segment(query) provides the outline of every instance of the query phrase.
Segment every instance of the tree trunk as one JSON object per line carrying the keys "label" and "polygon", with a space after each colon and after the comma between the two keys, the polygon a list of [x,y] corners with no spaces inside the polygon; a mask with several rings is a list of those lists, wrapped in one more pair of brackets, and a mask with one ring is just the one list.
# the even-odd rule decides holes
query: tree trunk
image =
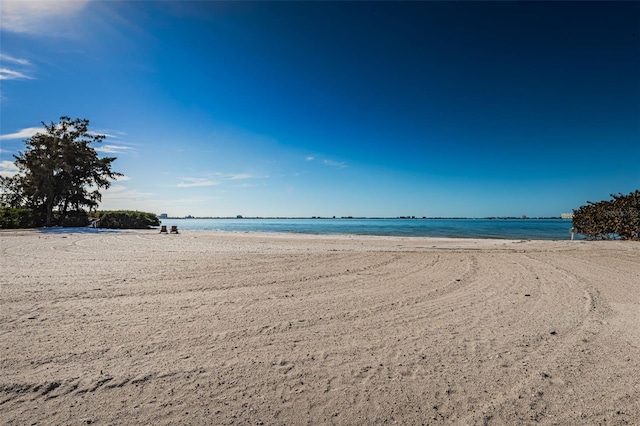
{"label": "tree trunk", "polygon": [[60,213],[59,218],[60,222],[64,221],[67,215],[67,212],[69,203],[69,199],[68,195],[65,199],[64,205],[62,210]]}
{"label": "tree trunk", "polygon": [[45,226],[50,227],[52,226],[52,216],[53,204],[52,200],[48,199],[46,205],[46,221]]}

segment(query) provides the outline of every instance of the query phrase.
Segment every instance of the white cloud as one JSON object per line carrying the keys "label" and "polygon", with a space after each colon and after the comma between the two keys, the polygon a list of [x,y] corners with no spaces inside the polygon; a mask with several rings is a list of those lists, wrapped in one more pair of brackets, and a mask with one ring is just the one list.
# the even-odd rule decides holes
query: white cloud
{"label": "white cloud", "polygon": [[[128,189],[123,186],[115,186],[115,192],[111,192],[114,187],[103,192],[102,200],[100,205],[100,209],[109,210],[116,210],[120,209],[129,210],[139,210],[158,213],[167,212],[170,216],[174,215],[181,216],[188,214],[196,214],[199,210],[201,215],[206,215],[212,202],[219,197],[205,195],[187,198],[169,197],[156,198],[157,194],[146,193],[135,190]],[[201,206],[206,206],[205,210]],[[180,209],[179,213],[176,209]]]}
{"label": "white cloud", "polygon": [[114,154],[114,153],[123,154],[134,151],[134,149],[130,147],[122,145],[108,144],[95,147],[96,151],[101,153]]}
{"label": "white cloud", "polygon": [[125,191],[128,189],[125,186],[121,185],[112,185],[106,190],[110,192],[109,193],[113,194]]}
{"label": "white cloud", "polygon": [[244,173],[240,173],[242,174],[231,174],[226,177],[226,179],[231,180],[237,180],[252,179],[253,177],[252,175]]}
{"label": "white cloud", "polygon": [[4,53],[0,53],[0,61],[8,62],[12,62],[21,65],[26,66],[31,64],[28,60],[14,57]]}
{"label": "white cloud", "polygon": [[130,189],[122,185],[115,185],[103,191],[99,208],[105,210],[131,210],[154,211],[157,209],[156,202],[153,198],[156,194],[144,192],[134,189]]}
{"label": "white cloud", "polygon": [[0,176],[7,177],[11,177],[15,175],[16,175],[19,170],[17,166],[12,161],[4,160],[5,161],[0,161]]}
{"label": "white cloud", "polygon": [[[346,168],[347,166],[346,162],[341,162],[325,159],[326,160],[322,160],[322,165],[323,164],[327,166],[339,168]],[[310,162],[314,161],[317,159],[313,156],[307,156],[306,158],[305,156],[305,161]]]}
{"label": "white cloud", "polygon": [[[33,77],[29,75],[30,71],[23,68],[28,67],[31,65],[28,60],[14,57],[5,53],[0,53],[0,80],[8,80],[33,79]],[[11,66],[7,64],[7,62],[11,64]],[[18,68],[14,68],[16,65]]]}
{"label": "white cloud", "polygon": [[32,79],[32,77],[28,76],[24,73],[6,68],[0,68],[0,80],[5,80],[26,79]]}
{"label": "white cloud", "polygon": [[213,196],[205,196],[203,197],[197,197],[180,199],[170,200],[167,204],[171,206],[175,206],[176,204],[181,205],[195,204],[208,203],[215,200],[219,200],[219,197]]}
{"label": "white cloud", "polygon": [[331,167],[344,168],[348,167],[347,166],[346,163],[342,162],[338,162],[330,160],[325,160],[324,159],[323,164]]}
{"label": "white cloud", "polygon": [[268,179],[270,175],[260,176],[255,176],[248,173],[215,173],[214,176],[224,180],[239,180],[262,179]]}
{"label": "white cloud", "polygon": [[230,180],[240,180],[259,179],[268,179],[270,175],[260,176],[256,176],[249,174],[245,173],[241,173],[239,174],[230,174],[225,176],[225,179]]}
{"label": "white cloud", "polygon": [[201,178],[185,177],[186,178],[181,178],[181,182],[174,186],[180,188],[201,187],[208,186],[212,186],[219,185],[219,183],[205,178]]}
{"label": "white cloud", "polygon": [[242,182],[237,184],[233,184],[229,183],[230,186],[235,188],[259,186],[259,184],[251,183],[246,183],[246,181],[268,179],[270,176],[255,176],[248,173],[212,173],[207,177],[181,177],[179,183],[175,185],[171,185],[171,187],[178,188],[191,188],[217,186],[227,184],[223,182]]}
{"label": "white cloud", "polygon": [[115,130],[109,130],[95,129],[97,130],[88,131],[89,134],[94,135],[103,135],[109,138],[121,139],[121,136],[127,135],[124,132]]}
{"label": "white cloud", "polygon": [[114,185],[109,188],[102,191],[102,201],[111,201],[115,200],[132,199],[139,199],[146,198],[150,197],[154,195],[153,193],[147,193],[143,192],[133,189],[129,189],[122,185]]}
{"label": "white cloud", "polygon": [[3,30],[19,33],[57,35],[61,35],[59,20],[71,18],[84,8],[89,2],[89,0],[58,0],[54,1],[22,0],[8,0],[0,2],[0,20]]}
{"label": "white cloud", "polygon": [[30,127],[22,129],[15,133],[0,135],[0,140],[23,139],[31,137],[37,133],[43,130],[41,127]]}
{"label": "white cloud", "polygon": [[[100,153],[109,154],[124,154],[134,152],[134,148],[128,146],[117,144],[103,144],[95,147],[95,150]],[[0,135],[0,140],[26,139],[31,137],[40,132],[45,130],[41,127],[31,127],[22,129],[17,132],[8,134]],[[88,132],[91,134],[98,134],[94,132]]]}
{"label": "white cloud", "polygon": [[248,183],[244,182],[246,183],[241,183],[236,185],[232,185],[232,187],[237,188],[253,188],[257,187],[266,186],[266,184],[264,183]]}

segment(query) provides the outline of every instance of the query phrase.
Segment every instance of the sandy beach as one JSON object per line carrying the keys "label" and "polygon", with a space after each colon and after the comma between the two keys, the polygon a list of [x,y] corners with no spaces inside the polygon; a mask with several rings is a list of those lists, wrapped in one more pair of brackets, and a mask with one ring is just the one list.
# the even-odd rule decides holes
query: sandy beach
{"label": "sandy beach", "polygon": [[624,242],[473,240],[450,239],[188,232],[163,236],[154,231],[83,233],[24,231],[0,231],[0,422],[7,425],[226,424],[302,425],[307,424],[449,424],[489,425],[518,424],[640,424],[640,244]]}

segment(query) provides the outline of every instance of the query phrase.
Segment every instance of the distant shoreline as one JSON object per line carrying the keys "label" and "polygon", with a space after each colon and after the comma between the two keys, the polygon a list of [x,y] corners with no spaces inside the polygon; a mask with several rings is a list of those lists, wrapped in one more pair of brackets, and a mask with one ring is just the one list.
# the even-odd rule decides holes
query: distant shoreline
{"label": "distant shoreline", "polygon": [[159,216],[159,220],[178,220],[195,219],[218,220],[237,220],[241,219],[254,220],[311,220],[315,219],[320,220],[347,220],[351,219],[366,220],[435,220],[564,220],[571,221],[571,218],[564,218],[560,216],[540,217],[525,217],[503,216],[477,217],[421,217],[409,216],[387,217],[351,216],[330,217],[326,216],[279,216],[275,217],[267,216],[238,216],[234,217],[230,216],[169,216],[163,217]]}

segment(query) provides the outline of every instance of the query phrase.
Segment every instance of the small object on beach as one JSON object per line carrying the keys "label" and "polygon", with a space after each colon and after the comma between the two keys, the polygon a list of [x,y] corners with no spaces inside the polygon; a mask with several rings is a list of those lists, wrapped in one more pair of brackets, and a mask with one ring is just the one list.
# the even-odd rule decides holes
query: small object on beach
{"label": "small object on beach", "polygon": [[180,233],[178,231],[178,227],[175,225],[171,226],[171,228],[170,233],[174,233],[176,234]]}
{"label": "small object on beach", "polygon": [[558,333],[555,331],[551,331],[550,333],[551,335],[555,335]]}
{"label": "small object on beach", "polygon": [[166,225],[162,225],[161,228],[160,233],[167,233],[168,231],[167,232],[167,227]]}
{"label": "small object on beach", "polygon": [[530,297],[532,295],[528,294],[523,295],[526,297]]}

